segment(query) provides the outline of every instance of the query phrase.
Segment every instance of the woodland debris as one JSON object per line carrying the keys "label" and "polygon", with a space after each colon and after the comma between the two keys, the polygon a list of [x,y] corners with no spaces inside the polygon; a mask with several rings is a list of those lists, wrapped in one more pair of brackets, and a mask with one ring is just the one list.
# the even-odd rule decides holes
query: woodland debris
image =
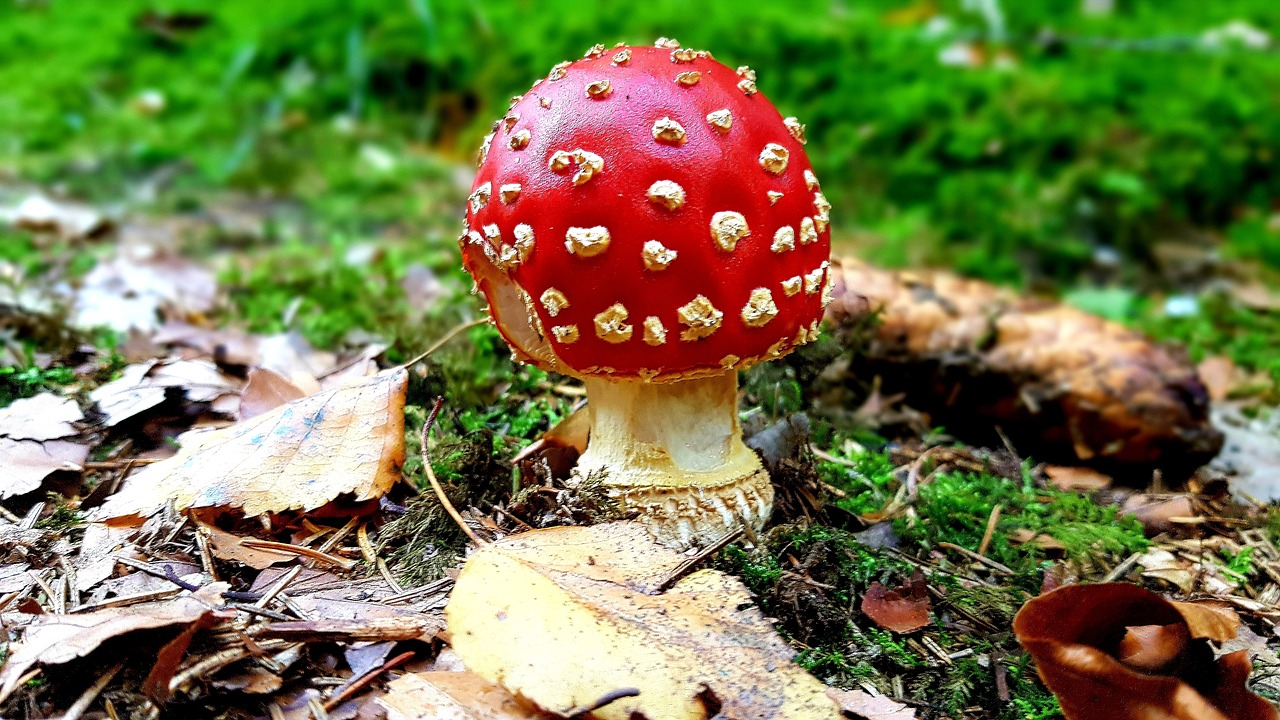
{"label": "woodland debris", "polygon": [[131,329],[152,330],[160,326],[164,317],[183,318],[204,314],[213,309],[217,296],[217,284],[213,273],[206,268],[157,248],[136,245],[122,247],[120,256],[97,264],[83,279],[73,298],[69,324],[73,327],[87,329],[107,327],[123,332]]}
{"label": "woodland debris", "polygon": [[470,672],[427,672],[407,674],[388,684],[386,696],[379,698],[376,702],[387,711],[387,720],[537,720],[555,717],[521,705],[510,693],[498,685]]}
{"label": "woodland debris", "polygon": [[192,594],[168,601],[74,614],[55,615],[51,614],[39,615],[26,627],[21,641],[14,645],[6,663],[0,671],[0,702],[8,697],[18,685],[25,674],[35,664],[58,665],[88,654],[108,640],[122,635],[141,630],[175,626],[190,626],[207,617],[227,617],[226,613],[215,609],[222,602],[218,594],[227,588],[226,584],[213,583]]}
{"label": "woodland debris", "polygon": [[863,355],[856,353],[848,369],[848,377],[882,377],[884,393],[903,392],[909,405],[930,413],[932,421],[979,444],[1000,445],[1001,439],[986,429],[999,427],[1021,454],[1052,462],[1088,466],[1147,479],[1152,468],[1162,469],[1172,477],[1184,477],[1215,455],[1222,445],[1222,435],[1209,421],[1209,394],[1189,362],[1128,328],[1064,305],[1024,298],[979,281],[963,279],[943,272],[893,272],[843,260],[834,265],[835,297],[826,314],[838,337],[854,343],[874,316],[876,324]]}
{"label": "woodland debris", "polygon": [[47,393],[30,398],[16,400],[6,408],[0,408],[0,478],[5,479],[0,485],[0,499],[31,492],[39,488],[47,476],[61,470],[79,471],[90,450],[90,446],[69,440],[78,433],[74,424],[83,420],[83,414],[75,400]]}
{"label": "woodland debris", "polygon": [[924,627],[930,623],[930,602],[924,576],[920,570],[916,570],[904,585],[894,590],[890,590],[877,581],[872,583],[863,596],[861,607],[862,612],[880,627],[896,633],[909,633]]}
{"label": "woodland debris", "polygon": [[[445,614],[454,649],[470,670],[551,712],[564,713],[575,708],[591,707],[606,692],[637,688],[635,697],[621,697],[593,712],[604,720],[625,720],[637,712],[653,718],[702,718],[721,713],[727,717],[833,719],[840,714],[820,683],[790,662],[793,651],[779,638],[736,579],[714,570],[701,570],[676,581],[666,592],[657,592],[685,558],[656,544],[640,526],[627,522],[584,527],[567,527],[528,532],[480,549],[464,564]],[[541,648],[538,662],[531,662],[526,648]]]}
{"label": "woodland debris", "polygon": [[112,427],[153,409],[165,402],[171,396],[185,397],[188,401],[212,403],[222,398],[238,394],[245,382],[225,373],[213,363],[205,360],[171,360],[151,361],[126,367],[119,378],[94,389],[89,395],[105,416],[105,425]]}
{"label": "woodland debris", "polygon": [[841,710],[848,716],[862,720],[915,720],[916,716],[915,710],[886,696],[874,695],[858,689],[844,690],[828,689],[827,694],[839,704]]}
{"label": "woodland debris", "polygon": [[379,375],[364,385],[322,392],[279,407],[267,413],[223,429],[188,432],[180,437],[181,450],[173,457],[143,468],[129,477],[122,488],[92,515],[97,520],[150,517],[171,502],[180,511],[195,508],[236,508],[250,516],[294,510],[312,511],[348,493],[358,502],[382,496],[399,478],[404,456],[403,422],[407,372],[401,369]]}
{"label": "woodland debris", "polygon": [[87,205],[73,202],[54,200],[43,194],[31,194],[14,206],[0,207],[0,221],[17,228],[37,232],[51,233],[67,239],[80,239],[99,235],[110,229],[112,223],[97,210]]}
{"label": "woodland debris", "polygon": [[1251,664],[1243,650],[1214,658],[1208,641],[1221,642],[1234,636],[1240,621],[1234,612],[1217,605],[1170,602],[1140,587],[1123,583],[1066,586],[1028,601],[1015,619],[1014,630],[1022,644],[1035,659],[1040,676],[1058,698],[1067,720],[1135,720],[1158,717],[1174,720],[1275,720],[1280,714],[1268,702],[1245,688]]}

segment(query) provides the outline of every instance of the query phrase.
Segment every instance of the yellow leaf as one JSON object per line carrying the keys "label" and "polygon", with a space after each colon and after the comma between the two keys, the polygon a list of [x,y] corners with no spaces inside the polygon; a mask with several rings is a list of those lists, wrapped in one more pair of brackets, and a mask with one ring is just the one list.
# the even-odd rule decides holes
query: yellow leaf
{"label": "yellow leaf", "polygon": [[388,720],[536,720],[547,716],[523,707],[504,689],[470,672],[426,672],[407,674],[388,684],[386,695],[376,701],[386,710]]}
{"label": "yellow leaf", "polygon": [[403,429],[407,371],[399,369],[373,377],[365,384],[322,392],[286,404],[228,428],[184,434],[179,454],[132,474],[121,491],[109,499],[93,517],[99,519],[151,516],[172,500],[178,510],[207,507],[237,507],[247,516],[298,509],[313,510],[347,493],[359,501],[380,497],[397,481],[404,458]]}
{"label": "yellow leaf", "polygon": [[460,573],[445,615],[454,648],[468,669],[553,713],[591,706],[605,694],[633,687],[639,695],[620,698],[593,712],[603,720],[628,720],[635,712],[654,720],[701,720],[721,712],[726,717],[749,717],[761,720],[839,718],[838,708],[825,694],[825,686],[790,662],[793,653],[753,604],[747,590],[736,579],[714,570],[697,571],[660,593],[660,584],[684,561],[684,556],[656,545],[642,528],[629,522],[585,527],[563,527],[526,533],[475,552]]}

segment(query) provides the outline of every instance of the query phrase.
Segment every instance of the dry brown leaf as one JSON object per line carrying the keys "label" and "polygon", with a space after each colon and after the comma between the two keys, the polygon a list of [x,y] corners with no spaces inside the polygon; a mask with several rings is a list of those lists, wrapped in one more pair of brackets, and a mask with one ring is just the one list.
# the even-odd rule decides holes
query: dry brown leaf
{"label": "dry brown leaf", "polygon": [[1090,468],[1077,466],[1046,465],[1043,469],[1052,484],[1060,490],[1068,491],[1091,492],[1108,488],[1113,480],[1110,476]]}
{"label": "dry brown leaf", "polygon": [[386,710],[388,720],[537,720],[548,715],[522,707],[511,694],[498,685],[469,672],[427,672],[407,674],[388,684],[388,694],[376,701]]}
{"label": "dry brown leaf", "polygon": [[1032,544],[1043,550],[1055,552],[1061,552],[1066,550],[1065,545],[1055,538],[1045,533],[1036,534],[1031,531],[1024,528],[1020,528],[1009,534],[1008,538],[1010,543],[1019,545],[1024,544]]}
{"label": "dry brown leaf", "polygon": [[97,264],[83,279],[75,294],[68,323],[74,327],[86,329],[105,326],[125,333],[132,328],[151,330],[161,326],[162,313],[179,318],[208,312],[213,308],[217,294],[217,285],[213,272],[188,260],[170,255],[156,248],[140,245],[126,245],[121,247],[121,256]]}
{"label": "dry brown leaf", "polygon": [[236,562],[255,569],[261,570],[276,564],[298,559],[296,554],[246,546],[242,543],[245,538],[223,530],[198,519],[194,521],[198,531],[208,539],[211,553],[220,559]]}
{"label": "dry brown leaf", "polygon": [[861,720],[915,720],[916,716],[915,710],[886,696],[880,695],[873,695],[857,689],[847,690],[839,690],[830,687],[827,692],[828,696],[835,700],[845,714]]}
{"label": "dry brown leaf", "polygon": [[[1048,687],[1057,695],[1066,719],[1078,720],[1280,720],[1280,715],[1268,702],[1245,689],[1250,665],[1244,650],[1215,659],[1196,635],[1208,638],[1222,638],[1233,621],[1222,608],[1187,608],[1185,603],[1174,604],[1147,590],[1125,583],[1066,586],[1028,601],[1014,620],[1014,630],[1020,642],[1035,659],[1038,672]],[[1137,667],[1127,665],[1115,653],[1125,651]],[[1166,630],[1173,624],[1188,628],[1180,635]],[[1187,623],[1188,616],[1195,618],[1196,630]]]}
{"label": "dry brown leaf", "polygon": [[923,574],[918,569],[905,584],[895,590],[889,590],[877,581],[872,583],[864,595],[861,604],[861,611],[882,628],[898,633],[909,633],[928,625],[930,621],[930,603]]}
{"label": "dry brown leaf", "polygon": [[1211,640],[1217,642],[1224,642],[1235,637],[1240,624],[1239,616],[1228,607],[1210,602],[1170,602],[1172,606],[1182,617],[1191,638]]}
{"label": "dry brown leaf", "polygon": [[38,193],[25,197],[18,205],[11,207],[0,207],[0,220],[15,227],[38,232],[50,232],[69,239],[85,238],[101,234],[111,228],[111,222],[98,211],[90,206],[72,202],[54,200]]}
{"label": "dry brown leaf", "polygon": [[49,393],[45,393],[29,398],[16,399],[7,407],[0,410],[0,436],[18,440],[44,441],[70,437],[77,434],[74,424],[85,419],[76,400]]}
{"label": "dry brown leaf", "polygon": [[1204,383],[1209,393],[1210,399],[1217,403],[1226,400],[1234,388],[1240,384],[1243,373],[1228,356],[1221,355],[1207,357],[1198,364],[1196,369],[1198,375]]}
{"label": "dry brown leaf", "polygon": [[716,708],[727,717],[749,717],[761,720],[838,718],[838,708],[824,693],[825,687],[790,661],[793,653],[751,601],[749,593],[736,579],[714,570],[697,571],[661,592],[662,583],[685,558],[655,544],[642,528],[626,522],[587,527],[563,527],[529,532],[476,551],[461,570],[445,614],[454,648],[470,670],[551,712],[561,712],[594,704],[607,693],[634,687],[640,695],[618,699],[593,713],[603,720],[625,720],[637,712],[653,718],[703,720]]}
{"label": "dry brown leaf", "polygon": [[274,371],[262,368],[254,368],[249,372],[247,382],[241,394],[237,417],[241,421],[263,414],[286,403],[305,397],[308,393]]}
{"label": "dry brown leaf", "polygon": [[212,402],[224,396],[237,394],[243,387],[243,381],[222,372],[214,363],[203,360],[188,360],[166,361],[162,360],[127,366],[117,380],[104,384],[90,393],[90,397],[98,404],[100,410],[106,417],[105,424],[110,427],[152,409],[164,402],[170,392],[182,391],[190,402]]}
{"label": "dry brown leaf", "polygon": [[107,640],[136,631],[174,626],[189,626],[207,617],[232,618],[235,613],[215,610],[221,603],[220,593],[228,589],[226,583],[211,583],[199,591],[173,600],[66,615],[40,615],[26,629],[21,641],[11,648],[11,654],[0,673],[0,703],[12,693],[27,670],[36,664],[51,665],[61,664],[90,653]]}
{"label": "dry brown leaf", "polygon": [[1185,593],[1189,593],[1195,588],[1196,580],[1196,573],[1187,561],[1181,560],[1169,551],[1157,548],[1152,548],[1138,558],[1136,562],[1143,569],[1141,573],[1143,577],[1163,580],[1176,586]]}
{"label": "dry brown leaf", "polygon": [[247,516],[298,509],[310,511],[349,493],[358,502],[382,496],[399,478],[399,469],[404,459],[404,406],[408,372],[400,368],[377,376],[365,385],[318,393],[227,428],[182,435],[180,453],[130,475],[122,489],[95,512],[94,519],[148,517],[172,501],[178,510],[209,507],[238,508]]}
{"label": "dry brown leaf", "polygon": [[89,452],[89,446],[63,440],[51,440],[43,442],[10,439],[6,437],[0,437],[0,476],[4,481],[0,486],[0,498],[6,498],[31,492],[39,488],[47,476],[59,470],[79,471]]}
{"label": "dry brown leaf", "polygon": [[1190,495],[1184,494],[1169,496],[1155,496],[1140,494],[1129,497],[1121,506],[1121,513],[1132,513],[1142,525],[1146,534],[1152,536],[1175,529],[1177,525],[1174,520],[1180,518],[1187,518],[1197,515]]}
{"label": "dry brown leaf", "polygon": [[[1222,445],[1222,434],[1209,423],[1209,395],[1189,362],[1128,328],[1067,306],[1019,296],[986,283],[939,272],[886,271],[842,259],[833,264],[834,300],[825,312],[837,338],[847,337],[863,346],[848,371],[860,378],[882,377],[885,393],[905,392],[910,406],[929,412],[933,424],[971,433],[975,443],[1002,443],[990,428],[1000,427],[1019,452],[1053,462],[1114,468],[1148,476],[1151,468],[1165,469],[1168,474],[1186,474],[1212,457]],[[867,320],[878,312],[878,321],[868,341]]]}

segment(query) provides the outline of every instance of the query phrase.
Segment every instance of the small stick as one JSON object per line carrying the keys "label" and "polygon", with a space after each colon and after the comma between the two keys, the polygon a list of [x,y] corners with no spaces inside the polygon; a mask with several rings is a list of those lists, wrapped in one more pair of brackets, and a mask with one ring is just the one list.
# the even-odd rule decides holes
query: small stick
{"label": "small stick", "polygon": [[323,706],[325,711],[332,710],[342,703],[362,690],[374,681],[378,676],[407,662],[415,656],[415,652],[409,650],[387,661],[380,666],[369,671],[325,702]]}
{"label": "small stick", "polygon": [[600,709],[620,699],[639,696],[641,691],[636,688],[621,688],[606,693],[593,703],[575,707],[561,713],[555,713],[565,719],[582,716]]}
{"label": "small stick", "polygon": [[1001,515],[1003,509],[1002,504],[996,504],[991,511],[982,540],[981,540],[977,554],[981,556],[985,556],[992,540],[995,529]]}
{"label": "small stick", "polygon": [[421,354],[402,364],[400,367],[407,368],[412,366],[428,357],[459,334],[469,329],[483,324],[489,322],[489,318],[485,317],[461,323],[450,330],[426,350]]}
{"label": "small stick", "polygon": [[1102,582],[1114,582],[1127,573],[1137,562],[1141,554],[1135,552],[1118,565],[1103,578]]}
{"label": "small stick", "polygon": [[296,565],[284,574],[255,604],[259,607],[266,607],[298,576],[303,569],[301,565]]}
{"label": "small stick", "polygon": [[955,544],[947,542],[938,542],[939,546],[959,553],[1004,574],[1011,575],[1015,574],[1013,570],[998,562]]}
{"label": "small stick", "polygon": [[438,396],[424,425],[422,436],[422,451],[423,465],[429,481],[438,499],[446,511],[467,536],[480,548],[490,544],[481,539],[465,522],[444,492],[431,466],[428,447],[430,432],[445,400]]}
{"label": "small stick", "polygon": [[[725,534],[700,551],[694,556],[684,561],[667,575],[657,587],[657,592],[665,591],[671,585],[708,557],[737,539],[743,534],[743,528],[740,527]],[[599,705],[591,710],[598,709]]]}
{"label": "small stick", "polygon": [[16,524],[20,523],[22,519],[7,509],[0,505],[0,516],[12,523]]}
{"label": "small stick", "polygon": [[281,542],[249,538],[244,538],[240,541],[242,546],[251,548],[292,554],[339,567],[345,570],[350,570],[356,566],[355,561],[342,558],[310,548]]}
{"label": "small stick", "polygon": [[88,688],[84,692],[62,716],[61,720],[79,720],[94,701],[124,666],[125,662],[119,662],[100,677]]}

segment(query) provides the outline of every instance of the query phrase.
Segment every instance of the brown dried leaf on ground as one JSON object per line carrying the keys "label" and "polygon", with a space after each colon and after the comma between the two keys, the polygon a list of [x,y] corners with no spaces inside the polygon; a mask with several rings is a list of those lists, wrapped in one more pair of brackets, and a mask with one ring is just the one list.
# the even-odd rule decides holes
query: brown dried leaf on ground
{"label": "brown dried leaf on ground", "polygon": [[128,477],[123,488],[99,508],[92,518],[99,520],[150,516],[172,501],[178,510],[211,507],[240,509],[246,517],[291,510],[311,511],[347,494],[359,501],[380,497],[397,481],[404,458],[404,406],[408,372],[399,369],[377,376],[364,385],[323,392],[290,403],[253,418],[223,429],[188,433],[180,437],[182,447],[177,455],[149,466]]}
{"label": "brown dried leaf on ground", "polygon": [[33,194],[26,197],[18,204],[10,207],[0,207],[0,221],[18,228],[38,232],[52,233],[68,239],[77,239],[100,235],[111,228],[112,222],[96,209],[87,205],[53,199],[41,194]]}
{"label": "brown dried leaf on ground", "polygon": [[21,641],[11,647],[11,653],[0,674],[0,703],[12,693],[25,673],[35,664],[58,665],[89,654],[110,639],[141,630],[178,626],[189,626],[209,617],[230,618],[235,614],[216,610],[221,603],[220,593],[229,587],[222,583],[213,583],[192,594],[173,600],[66,615],[40,615],[27,626]]}
{"label": "brown dried leaf on ground", "polygon": [[225,396],[238,394],[243,387],[244,381],[222,372],[214,363],[202,360],[158,360],[126,367],[118,379],[98,387],[89,394],[106,417],[105,424],[110,427],[153,409],[165,401],[170,393],[183,393],[187,400],[194,402],[213,402]]}
{"label": "brown dried leaf on ground", "polygon": [[896,590],[889,590],[877,581],[872,583],[863,596],[861,607],[862,612],[882,628],[898,633],[909,633],[928,625],[930,621],[930,603],[923,573],[917,570],[909,580]]}
{"label": "brown dried leaf on ground", "polygon": [[265,413],[286,403],[305,397],[308,393],[278,373],[264,368],[254,368],[249,372],[247,382],[241,395],[237,418],[242,421]]}
{"label": "brown dried leaf on ground", "polygon": [[[761,720],[839,718],[839,711],[822,684],[790,662],[793,653],[751,601],[749,593],[736,579],[711,569],[694,572],[663,591],[662,584],[685,558],[654,543],[643,529],[627,522],[585,527],[562,527],[525,533],[477,551],[460,571],[446,614],[453,647],[470,670],[553,713],[592,706],[608,693],[635,688],[638,696],[618,698],[593,713],[603,720],[625,720],[637,713],[656,718],[752,717]],[[536,658],[529,655],[529,648],[539,648]]]}
{"label": "brown dried leaf on ground", "polygon": [[1066,586],[1027,602],[1014,620],[1014,630],[1020,642],[1035,659],[1040,676],[1058,698],[1067,720],[1146,720],[1157,717],[1172,720],[1278,720],[1280,715],[1269,703],[1245,688],[1251,664],[1243,650],[1216,659],[1208,643],[1234,636],[1238,618],[1228,609],[1191,603],[1173,603],[1139,587],[1123,583]]}
{"label": "brown dried leaf on ground", "polygon": [[8,407],[0,409],[0,436],[21,440],[41,441],[65,438],[76,435],[77,431],[74,424],[82,421],[84,417],[76,400],[49,393],[45,393],[29,398],[16,399]]}
{"label": "brown dried leaf on ground", "polygon": [[470,672],[426,672],[407,674],[390,683],[385,696],[378,699],[377,703],[387,710],[387,720],[536,720],[553,717],[520,705],[514,697],[500,686]]}
{"label": "brown dried leaf on ground", "polygon": [[[1153,467],[1182,477],[1214,456],[1222,445],[1222,434],[1209,423],[1209,394],[1190,363],[1128,328],[1067,306],[1023,298],[981,282],[942,273],[890,272],[843,260],[833,267],[835,298],[826,315],[840,337],[842,329],[863,328],[868,318],[879,311],[879,323],[863,357],[855,357],[849,373],[861,378],[883,377],[883,392],[905,392],[910,405],[931,412],[933,422],[957,432],[989,433],[994,426],[1002,429],[1021,453],[1054,462],[1130,470],[1144,479]],[[966,438],[977,443],[1000,444],[1000,439],[993,434]]]}
{"label": "brown dried leaf on ground", "polygon": [[870,694],[861,690],[837,690],[833,688],[827,690],[828,696],[835,700],[846,715],[861,720],[915,720],[916,716],[915,710],[886,696]]}
{"label": "brown dried leaf on ground", "polygon": [[139,245],[127,245],[122,247],[120,256],[98,264],[84,277],[74,297],[69,323],[73,327],[88,329],[105,326],[125,333],[132,328],[147,330],[158,328],[162,322],[162,315],[179,318],[206,313],[213,308],[217,295],[217,285],[213,273],[206,268],[157,248]]}
{"label": "brown dried leaf on ground", "polygon": [[17,400],[5,408],[0,409],[0,479],[0,499],[32,492],[39,488],[47,476],[59,470],[77,471],[88,456],[89,446],[62,439],[74,436],[77,432],[73,424],[84,419],[76,400],[46,393],[30,398]]}

